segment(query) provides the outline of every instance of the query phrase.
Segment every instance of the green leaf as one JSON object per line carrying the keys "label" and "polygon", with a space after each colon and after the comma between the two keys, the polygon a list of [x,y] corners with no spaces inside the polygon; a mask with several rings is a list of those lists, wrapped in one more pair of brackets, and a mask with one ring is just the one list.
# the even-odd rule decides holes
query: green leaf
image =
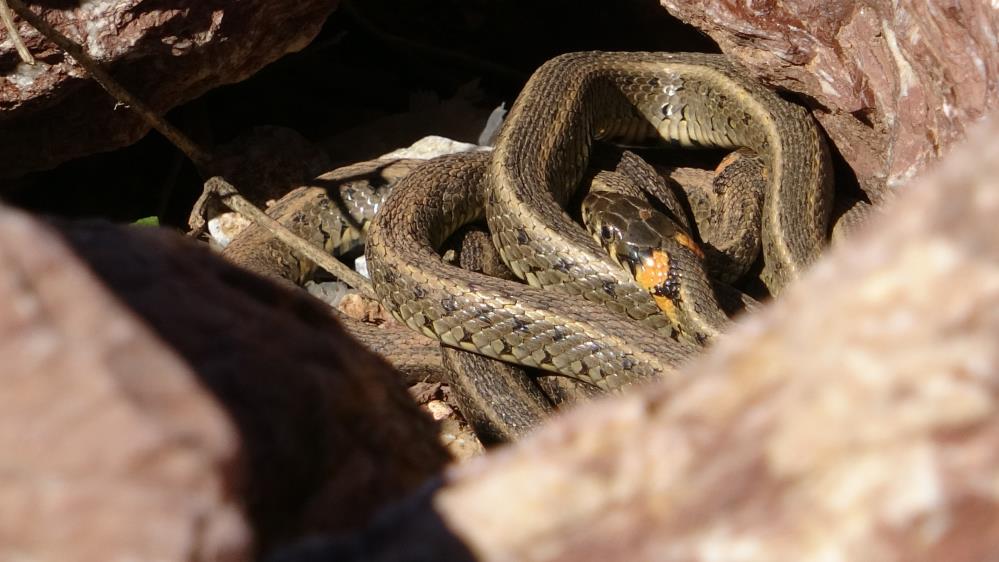
{"label": "green leaf", "polygon": [[159,218],[156,216],[150,216],[148,217],[140,218],[133,223],[133,225],[138,226],[150,226],[155,227],[159,226]]}

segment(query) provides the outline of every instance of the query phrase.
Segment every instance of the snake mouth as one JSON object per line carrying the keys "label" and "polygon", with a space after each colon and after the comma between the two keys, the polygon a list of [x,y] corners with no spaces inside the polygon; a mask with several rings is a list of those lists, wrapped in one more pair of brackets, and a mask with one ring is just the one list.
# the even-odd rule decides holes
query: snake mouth
{"label": "snake mouth", "polygon": [[619,266],[626,269],[637,279],[643,271],[649,268],[655,267],[656,261],[656,252],[652,249],[636,247],[630,244],[624,243],[622,244],[616,244],[612,247],[607,248],[609,254],[612,260]]}
{"label": "snake mouth", "polygon": [[[643,270],[654,267],[656,263],[656,249],[634,244],[622,239],[617,231],[617,237],[604,238],[600,233],[609,228],[605,225],[594,233],[593,237],[605,250],[612,261],[618,266],[628,271],[633,277],[637,278]],[[613,227],[609,227],[610,232],[616,232]]]}

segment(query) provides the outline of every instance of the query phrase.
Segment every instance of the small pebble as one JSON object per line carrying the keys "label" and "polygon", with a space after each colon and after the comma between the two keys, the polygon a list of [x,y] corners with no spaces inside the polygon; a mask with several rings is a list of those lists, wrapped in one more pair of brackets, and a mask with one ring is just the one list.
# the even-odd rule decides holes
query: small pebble
{"label": "small pebble", "polygon": [[431,400],[426,405],[426,406],[434,420],[439,421],[453,416],[454,412],[452,408],[441,400]]}
{"label": "small pebble", "polygon": [[244,229],[252,223],[237,212],[228,212],[219,215],[213,218],[208,221],[208,230],[214,247],[223,249]]}

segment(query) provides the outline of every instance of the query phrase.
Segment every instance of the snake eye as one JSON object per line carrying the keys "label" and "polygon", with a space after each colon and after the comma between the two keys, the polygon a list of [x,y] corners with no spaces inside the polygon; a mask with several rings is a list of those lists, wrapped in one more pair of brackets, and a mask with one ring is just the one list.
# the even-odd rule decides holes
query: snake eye
{"label": "snake eye", "polygon": [[607,225],[605,224],[600,227],[600,235],[603,240],[608,242],[612,240],[613,234],[613,230]]}

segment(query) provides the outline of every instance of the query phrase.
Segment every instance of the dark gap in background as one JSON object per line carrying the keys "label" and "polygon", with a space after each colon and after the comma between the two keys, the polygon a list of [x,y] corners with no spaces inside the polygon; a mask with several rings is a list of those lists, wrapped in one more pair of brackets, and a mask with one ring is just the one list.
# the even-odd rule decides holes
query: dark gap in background
{"label": "dark gap in background", "polygon": [[[655,0],[621,0],[612,2],[553,0],[543,2],[480,0],[367,0],[339,6],[310,47],[274,62],[246,81],[214,90],[168,113],[169,120],[200,142],[210,146],[220,144],[263,124],[290,127],[317,144],[346,131],[365,130],[365,125],[389,115],[407,112],[415,99],[431,97],[447,100],[476,79],[481,94],[473,100],[485,113],[505,101],[508,107],[531,72],[544,61],[563,52],[582,50],[718,51],[712,40],[671,17]],[[187,215],[202,186],[195,169],[166,141],[154,131],[133,146],[68,162],[53,170],[34,173],[19,181],[19,188],[3,195],[7,202],[38,212],[71,217],[99,217],[128,222],[159,213],[164,224],[186,228]],[[359,144],[342,144],[330,158],[337,164],[376,156],[385,151]],[[431,123],[415,138],[440,132]]]}

